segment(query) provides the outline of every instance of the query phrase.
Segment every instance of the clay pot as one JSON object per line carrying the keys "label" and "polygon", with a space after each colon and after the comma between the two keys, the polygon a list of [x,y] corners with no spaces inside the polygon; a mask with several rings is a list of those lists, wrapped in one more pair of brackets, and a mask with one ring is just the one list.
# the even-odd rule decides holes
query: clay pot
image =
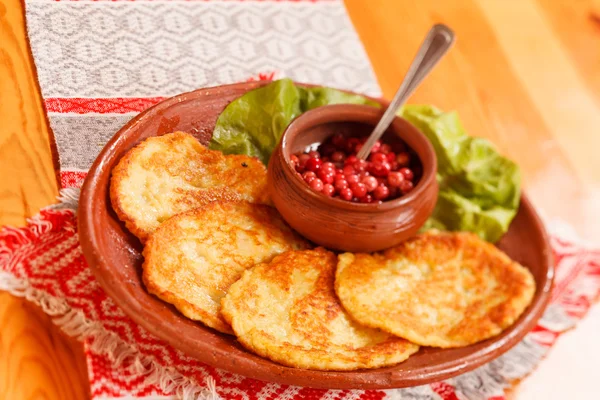
{"label": "clay pot", "polygon": [[368,106],[345,104],[320,107],[302,114],[291,123],[284,133],[279,145],[271,156],[268,169],[269,191],[274,204],[288,224],[304,236],[319,245],[342,251],[369,252],[389,248],[414,235],[431,215],[437,201],[438,185],[436,180],[437,160],[433,147],[425,136],[406,120],[397,117],[382,138],[383,142],[390,143],[402,139],[417,155],[421,162],[423,173],[413,190],[401,197],[378,204],[355,203],[325,196],[312,190],[298,175],[290,163],[290,156],[326,139],[338,132],[346,136],[360,136],[369,134],[383,114],[383,110]]}

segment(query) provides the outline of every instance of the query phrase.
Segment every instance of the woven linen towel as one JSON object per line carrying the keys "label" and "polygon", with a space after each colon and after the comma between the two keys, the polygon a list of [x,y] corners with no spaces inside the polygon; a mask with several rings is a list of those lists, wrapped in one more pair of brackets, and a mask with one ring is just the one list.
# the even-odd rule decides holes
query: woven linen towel
{"label": "woven linen towel", "polygon": [[503,391],[512,380],[522,378],[534,368],[561,332],[574,326],[597,296],[600,288],[600,252],[555,237],[551,238],[557,265],[557,281],[551,304],[536,328],[519,344],[503,356],[477,370],[443,382],[413,388],[390,390],[320,390],[261,382],[205,365],[188,357],[151,335],[127,317],[99,286],[81,254],[76,225],[77,191],[92,161],[109,138],[134,115],[166,97],[196,88],[256,79],[271,79],[281,74],[302,81],[353,90],[375,96],[380,94],[367,58],[340,0],[300,1],[77,1],[25,0],[29,36],[43,98],[56,144],[62,191],[61,203],[43,210],[24,228],[3,228],[0,232],[0,288],[39,304],[65,332],[84,341],[93,399],[179,398],[352,400],[397,399],[504,399]]}

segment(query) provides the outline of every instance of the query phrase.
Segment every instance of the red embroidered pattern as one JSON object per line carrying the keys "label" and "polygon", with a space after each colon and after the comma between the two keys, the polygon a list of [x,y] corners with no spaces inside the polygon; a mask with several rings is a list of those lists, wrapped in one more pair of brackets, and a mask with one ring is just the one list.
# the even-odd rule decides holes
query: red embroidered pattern
{"label": "red embroidered pattern", "polygon": [[163,100],[165,97],[153,97],[151,98],[46,98],[45,101],[46,110],[49,112],[86,114],[87,113],[120,113],[141,112]]}
{"label": "red embroidered pattern", "polygon": [[[87,321],[99,323],[102,334],[111,333],[127,344],[136,348],[146,361],[152,361],[161,367],[172,367],[205,388],[208,377],[214,379],[217,393],[224,399],[239,399],[262,400],[282,398],[295,399],[380,400],[385,398],[386,392],[379,391],[338,390],[334,391],[296,387],[267,383],[236,375],[201,363],[192,359],[151,335],[125,315],[98,285],[82,255],[76,229],[76,218],[72,211],[46,209],[30,221],[26,228],[3,227],[0,231],[0,270],[25,281],[46,298],[64,302],[70,309],[81,312]],[[580,318],[600,292],[600,251],[586,249],[553,237],[552,245],[559,261],[557,270],[577,270],[577,274],[561,274],[567,281],[561,279],[558,283],[565,289],[552,304],[570,313],[573,317]],[[110,364],[105,354],[98,354],[91,350],[94,338],[89,337],[85,340],[93,396],[116,396],[123,395],[136,396],[162,394],[155,381],[146,381],[148,375],[141,375],[128,368],[126,364],[116,368]],[[550,346],[561,332],[558,328],[555,332],[539,324],[528,337],[545,346]],[[458,396],[449,380],[430,385],[430,389],[446,400],[456,400]],[[573,304],[577,304],[576,311],[570,312]]]}
{"label": "red embroidered pattern", "polygon": [[[148,97],[144,98],[46,98],[44,101],[47,112],[52,113],[73,113],[80,114],[95,113],[104,114],[113,113],[120,114],[141,112],[165,99],[165,97]],[[280,74],[278,71],[270,71],[257,74],[248,78],[246,82],[259,81],[268,81],[277,79]]]}
{"label": "red embroidered pattern", "polygon": [[60,173],[60,178],[61,188],[80,187],[83,185],[84,180],[88,173],[85,171],[61,170]]}

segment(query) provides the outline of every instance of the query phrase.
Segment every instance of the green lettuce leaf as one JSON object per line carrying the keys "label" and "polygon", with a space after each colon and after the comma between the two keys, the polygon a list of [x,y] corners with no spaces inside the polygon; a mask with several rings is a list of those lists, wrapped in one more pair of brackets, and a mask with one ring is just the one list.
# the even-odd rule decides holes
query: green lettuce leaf
{"label": "green lettuce leaf", "polygon": [[434,146],[438,161],[438,180],[440,187],[439,198],[432,216],[425,225],[424,229],[433,228],[452,230],[470,231],[491,242],[497,241],[507,230],[519,207],[520,191],[520,170],[515,163],[499,154],[488,140],[469,136],[465,131],[456,113],[446,113],[432,106],[409,105],[402,108],[401,115],[425,134]]}
{"label": "green lettuce leaf", "polygon": [[379,104],[362,96],[348,93],[334,89],[322,87],[305,88],[297,86],[289,79],[282,79],[260,88],[249,92],[229,104],[218,118],[209,147],[227,154],[244,154],[257,157],[266,165],[273,150],[279,141],[285,129],[294,118],[306,111],[323,105],[347,103],[377,105]]}
{"label": "green lettuce leaf", "polygon": [[[520,189],[520,174],[518,166],[508,159],[500,155],[488,140],[468,136],[455,112],[447,113],[429,105],[407,105],[399,113],[423,132],[433,144],[438,160],[438,180],[440,187],[439,199],[432,216],[422,229],[436,228],[446,230],[472,231],[487,241],[495,242],[506,232],[519,207]],[[227,154],[244,154],[257,157],[266,164],[285,129],[294,118],[306,111],[324,105],[345,103],[364,104],[378,107],[380,105],[364,97],[325,87],[304,88],[297,86],[289,79],[283,79],[247,93],[229,104],[218,118],[209,148],[220,150]]]}

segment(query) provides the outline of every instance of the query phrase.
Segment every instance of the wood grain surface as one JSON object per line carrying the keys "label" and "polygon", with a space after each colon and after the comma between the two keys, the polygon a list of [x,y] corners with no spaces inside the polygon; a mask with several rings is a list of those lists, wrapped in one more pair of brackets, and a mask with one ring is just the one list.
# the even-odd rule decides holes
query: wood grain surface
{"label": "wood grain surface", "polygon": [[[0,224],[23,225],[26,218],[34,214],[42,207],[54,202],[57,194],[57,185],[51,155],[48,129],[26,40],[22,6],[19,0],[0,0],[0,213]],[[5,293],[0,293],[0,399],[13,400],[47,399],[52,400],[76,400],[89,398],[89,387],[82,345],[73,339],[68,338],[53,325],[49,317],[34,305]]]}
{"label": "wood grain surface", "polygon": [[[600,139],[600,0],[458,0],[452,1],[430,0],[345,0],[348,10],[369,55],[384,93],[389,99],[395,91],[420,41],[432,23],[441,22],[448,24],[456,31],[458,39],[455,47],[414,95],[410,102],[433,103],[445,109],[458,111],[470,134],[489,138],[522,166],[526,190],[545,215],[562,218],[572,223],[581,235],[588,238],[599,238],[600,159],[596,154]],[[0,224],[22,225],[25,219],[56,199],[57,185],[53,170],[48,129],[26,40],[22,3],[18,0],[0,0]],[[90,397],[81,345],[61,334],[41,311],[21,300],[4,293],[0,295],[0,399],[83,399]],[[597,340],[591,340],[600,320],[600,313],[596,312],[579,329],[566,335],[536,373],[524,382],[523,397],[552,388],[552,393],[568,393],[570,381],[584,386],[586,373],[577,360],[569,359],[568,354],[579,353],[577,343],[596,343],[596,348],[585,347],[589,358],[600,358]],[[560,384],[552,378],[552,370],[567,370],[580,377],[577,381],[561,375]]]}

